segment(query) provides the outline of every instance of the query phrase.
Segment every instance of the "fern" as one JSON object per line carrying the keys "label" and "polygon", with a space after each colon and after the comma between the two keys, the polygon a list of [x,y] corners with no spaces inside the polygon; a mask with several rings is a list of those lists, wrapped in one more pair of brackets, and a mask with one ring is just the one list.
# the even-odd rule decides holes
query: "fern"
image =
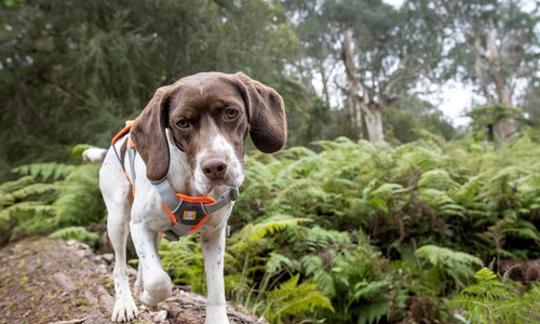
{"label": "fern", "polygon": [[25,165],[18,167],[13,169],[13,172],[23,175],[29,175],[34,177],[38,177],[45,180],[59,180],[64,178],[70,174],[74,170],[75,166],[71,165],[52,162],[47,163],[37,163]]}
{"label": "fern", "polygon": [[534,285],[528,292],[523,295],[520,292],[521,288],[516,284],[509,282],[503,284],[491,270],[484,268],[475,274],[476,283],[466,288],[457,296],[451,300],[451,305],[463,316],[468,319],[473,323],[536,323],[540,317],[537,305],[540,294],[540,290],[538,285]]}
{"label": "fern", "polygon": [[34,183],[35,181],[35,177],[31,176],[25,176],[13,181],[8,181],[1,184],[0,185],[0,194],[6,194],[10,193]]}
{"label": "fern", "polygon": [[248,243],[258,241],[268,235],[281,231],[290,226],[295,226],[303,222],[309,222],[309,219],[301,218],[294,218],[289,216],[281,215],[276,215],[271,217],[270,217],[261,222],[254,224],[249,224],[244,227],[238,234],[241,240]]}
{"label": "fern", "polygon": [[426,245],[415,250],[415,255],[422,261],[429,265],[434,267],[439,270],[442,274],[452,278],[457,287],[462,287],[467,281],[473,277],[475,268],[481,267],[483,264],[479,258],[462,252],[454,251],[450,249],[433,245]]}
{"label": "fern", "polygon": [[199,245],[195,241],[193,236],[191,236],[176,242],[169,242],[163,239],[160,245],[160,249],[161,263],[164,269],[172,275],[173,279],[176,284],[189,284],[194,292],[203,293],[206,291],[203,256]]}
{"label": "fern", "polygon": [[56,211],[56,216],[55,220],[58,226],[83,225],[94,222],[98,223],[104,218],[105,210],[97,184],[97,174],[98,166],[89,164],[85,164],[75,168],[59,185],[60,195],[53,205]]}
{"label": "fern", "polygon": [[266,307],[263,313],[265,318],[271,323],[282,323],[285,317],[320,308],[326,309],[334,311],[329,299],[317,289],[317,285],[312,283],[306,282],[298,284],[299,279],[299,275],[295,275],[290,279],[279,286],[279,288],[269,292],[267,295]]}

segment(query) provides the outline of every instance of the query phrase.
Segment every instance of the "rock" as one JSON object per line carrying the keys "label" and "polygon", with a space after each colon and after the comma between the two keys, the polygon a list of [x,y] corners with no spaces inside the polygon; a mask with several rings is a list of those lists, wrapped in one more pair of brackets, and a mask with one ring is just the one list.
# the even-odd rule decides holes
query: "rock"
{"label": "rock", "polygon": [[56,272],[58,273],[53,274],[53,277],[60,286],[67,292],[69,292],[75,289],[75,286],[69,277],[67,277],[64,273],[60,272]]}
{"label": "rock", "polygon": [[104,260],[109,263],[112,263],[114,260],[114,254],[112,253],[106,253],[101,255]]}
{"label": "rock", "polygon": [[158,322],[158,323],[166,320],[168,314],[166,310],[162,310],[153,314],[152,321],[154,322]]}

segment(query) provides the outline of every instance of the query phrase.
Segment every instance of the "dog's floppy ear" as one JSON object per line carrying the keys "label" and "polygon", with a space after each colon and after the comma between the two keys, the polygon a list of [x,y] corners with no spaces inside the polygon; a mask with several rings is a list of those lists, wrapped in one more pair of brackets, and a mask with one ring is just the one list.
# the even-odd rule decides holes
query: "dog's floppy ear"
{"label": "dog's floppy ear", "polygon": [[278,151],[285,145],[287,138],[287,129],[286,118],[283,99],[274,89],[252,79],[240,72],[234,75],[241,83],[244,87],[245,91],[245,97],[250,128],[250,135],[256,147],[261,151],[267,153],[272,153]]}
{"label": "dog's floppy ear", "polygon": [[150,101],[142,112],[136,119],[130,132],[131,139],[135,142],[136,147],[147,167],[147,178],[152,181],[157,181],[163,179],[168,172],[170,160],[170,154],[165,130],[167,125],[168,115],[168,98],[170,86],[159,87]]}

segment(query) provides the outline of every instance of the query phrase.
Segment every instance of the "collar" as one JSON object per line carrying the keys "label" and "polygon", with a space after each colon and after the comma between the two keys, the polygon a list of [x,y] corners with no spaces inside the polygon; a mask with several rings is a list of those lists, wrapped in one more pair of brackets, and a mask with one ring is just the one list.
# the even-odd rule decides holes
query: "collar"
{"label": "collar", "polygon": [[175,241],[191,232],[196,231],[208,221],[210,215],[229,205],[231,202],[236,201],[239,196],[239,189],[234,187],[229,187],[223,195],[216,201],[210,197],[194,197],[176,193],[168,180],[166,178],[152,183],[156,188],[162,200],[162,206],[173,222],[173,226],[164,233],[169,240]]}

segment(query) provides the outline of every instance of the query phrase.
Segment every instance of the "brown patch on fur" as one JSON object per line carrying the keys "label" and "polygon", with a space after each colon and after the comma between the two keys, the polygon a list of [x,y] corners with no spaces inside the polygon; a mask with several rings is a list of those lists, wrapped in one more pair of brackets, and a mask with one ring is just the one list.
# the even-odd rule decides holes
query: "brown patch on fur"
{"label": "brown patch on fur", "polygon": [[238,73],[234,76],[245,86],[248,106],[250,129],[250,135],[256,147],[263,152],[268,153],[272,153],[278,151],[285,145],[287,137],[287,131],[286,118],[284,108],[284,103],[282,97],[273,89],[264,85],[257,81],[251,79],[242,73]]}
{"label": "brown patch on fur", "polygon": [[165,129],[167,125],[167,98],[175,85],[158,88],[154,95],[143,111],[136,119],[130,132],[130,135],[137,147],[137,150],[141,155],[147,167],[147,176],[149,180],[156,181],[165,177],[168,171],[170,160],[170,154],[165,133]]}

